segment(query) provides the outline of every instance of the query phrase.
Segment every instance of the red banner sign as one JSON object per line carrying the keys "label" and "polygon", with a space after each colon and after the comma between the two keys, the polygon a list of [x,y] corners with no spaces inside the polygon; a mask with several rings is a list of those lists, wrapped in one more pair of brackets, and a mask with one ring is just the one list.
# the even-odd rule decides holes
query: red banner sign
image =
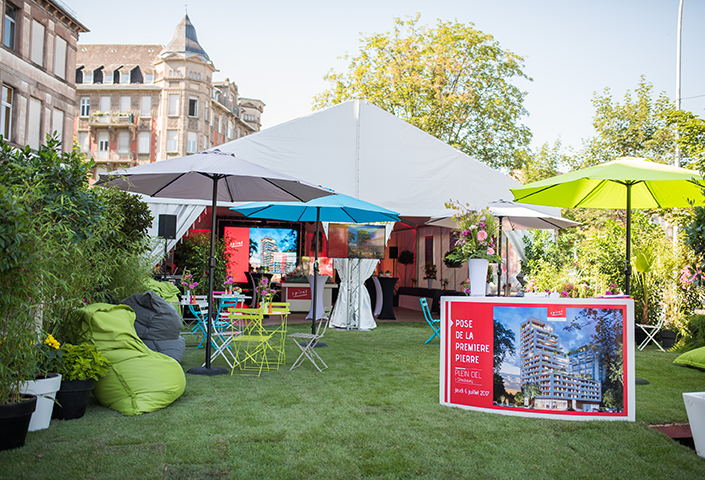
{"label": "red banner sign", "polygon": [[510,415],[571,420],[635,420],[634,379],[634,308],[632,299],[562,299],[540,298],[443,297],[441,305],[441,347],[440,402],[445,405]]}

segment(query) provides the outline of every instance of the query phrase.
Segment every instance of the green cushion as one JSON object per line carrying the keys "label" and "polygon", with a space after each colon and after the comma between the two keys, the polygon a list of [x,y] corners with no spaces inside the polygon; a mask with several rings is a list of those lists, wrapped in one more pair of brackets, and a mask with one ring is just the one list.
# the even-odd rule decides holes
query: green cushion
{"label": "green cushion", "polygon": [[127,415],[134,415],[153,411],[166,407],[181,396],[185,388],[185,376],[181,365],[175,360],[167,356],[149,349],[137,335],[134,328],[135,314],[131,308],[125,305],[93,304],[73,312],[74,317],[81,322],[84,335],[83,341],[93,343],[102,354],[111,362],[109,373],[97,381],[93,393],[100,403]]}
{"label": "green cushion", "polygon": [[703,370],[705,370],[705,347],[702,347],[689,351],[681,355],[674,360],[673,363],[679,365],[687,366]]}
{"label": "green cushion", "polygon": [[161,282],[151,279],[148,282],[148,288],[169,303],[178,303],[180,300],[180,291],[177,286],[170,282]]}

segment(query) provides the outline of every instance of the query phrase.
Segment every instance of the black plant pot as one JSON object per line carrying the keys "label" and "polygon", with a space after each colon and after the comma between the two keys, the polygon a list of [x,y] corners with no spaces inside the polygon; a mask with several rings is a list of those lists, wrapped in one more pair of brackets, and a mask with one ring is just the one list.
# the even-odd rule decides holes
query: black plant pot
{"label": "black plant pot", "polygon": [[28,430],[31,417],[36,407],[37,396],[25,393],[24,400],[19,403],[7,404],[0,404],[0,450],[6,450],[24,446],[26,437]]}
{"label": "black plant pot", "polygon": [[673,347],[677,340],[677,332],[669,330],[661,330],[660,333],[661,344],[664,349],[668,349]]}
{"label": "black plant pot", "polygon": [[93,378],[84,380],[62,380],[61,387],[56,396],[57,403],[54,404],[52,415],[52,419],[68,420],[81,418],[85,413],[88,402],[92,391],[95,385],[95,381]]}

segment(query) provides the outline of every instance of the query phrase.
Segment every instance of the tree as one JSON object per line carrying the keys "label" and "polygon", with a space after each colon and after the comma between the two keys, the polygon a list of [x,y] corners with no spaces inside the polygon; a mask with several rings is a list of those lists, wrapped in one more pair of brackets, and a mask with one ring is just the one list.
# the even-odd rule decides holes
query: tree
{"label": "tree", "polygon": [[560,165],[569,164],[570,154],[562,152],[562,142],[558,139],[551,147],[548,143],[544,143],[536,153],[529,153],[525,155],[521,168],[513,172],[513,176],[523,184],[525,184],[549,178],[558,174]]}
{"label": "tree", "polygon": [[527,112],[523,104],[525,94],[512,81],[518,78],[530,80],[523,71],[523,58],[501,47],[492,36],[475,29],[473,24],[439,21],[434,28],[419,25],[420,13],[413,18],[405,20],[396,17],[394,31],[362,38],[358,56],[352,58],[346,74],[331,71],[323,77],[331,87],[314,97],[314,108],[322,108],[356,98],[367,100],[492,167],[508,169],[519,167],[531,138],[530,129],[519,122]]}
{"label": "tree", "polygon": [[493,354],[493,370],[495,374],[499,373],[502,364],[507,356],[511,356],[515,354],[515,347],[514,345],[515,335],[513,331],[505,327],[498,321],[494,319],[494,324],[493,341],[494,345]]}
{"label": "tree", "polygon": [[613,101],[610,88],[605,88],[602,95],[596,94],[592,101],[596,111],[592,122],[597,135],[584,142],[584,149],[570,161],[573,170],[608,162],[624,156],[644,157],[665,164],[673,162],[675,148],[674,131],[668,119],[674,110],[672,102],[663,91],[654,101],[653,96],[653,85],[641,76],[633,97],[631,91],[627,91],[622,104]]}
{"label": "tree", "polygon": [[692,112],[679,110],[665,111],[663,115],[668,125],[676,128],[679,134],[677,143],[681,153],[681,166],[687,166],[692,165],[702,171],[705,169],[705,120],[695,116]]}

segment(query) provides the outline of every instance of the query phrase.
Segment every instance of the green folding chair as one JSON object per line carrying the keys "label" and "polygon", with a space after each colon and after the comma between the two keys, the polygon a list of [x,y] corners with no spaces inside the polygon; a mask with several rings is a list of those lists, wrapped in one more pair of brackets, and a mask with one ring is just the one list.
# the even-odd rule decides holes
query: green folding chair
{"label": "green folding chair", "polygon": [[420,302],[424,316],[428,324],[430,325],[434,332],[424,343],[425,344],[429,343],[434,337],[438,337],[440,341],[440,319],[433,319],[431,315],[430,309],[428,305],[427,299],[424,297],[420,297]]}

